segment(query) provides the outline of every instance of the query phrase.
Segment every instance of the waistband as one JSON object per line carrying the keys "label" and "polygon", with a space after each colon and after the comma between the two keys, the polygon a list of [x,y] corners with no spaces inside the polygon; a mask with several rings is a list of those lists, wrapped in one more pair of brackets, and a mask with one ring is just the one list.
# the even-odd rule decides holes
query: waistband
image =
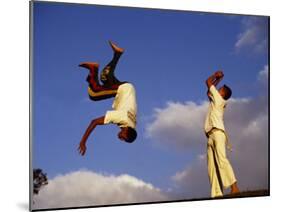
{"label": "waistband", "polygon": [[227,136],[226,132],[224,130],[217,128],[212,128],[211,130],[205,133],[207,137],[211,136],[209,135],[215,132],[221,132],[225,134]]}

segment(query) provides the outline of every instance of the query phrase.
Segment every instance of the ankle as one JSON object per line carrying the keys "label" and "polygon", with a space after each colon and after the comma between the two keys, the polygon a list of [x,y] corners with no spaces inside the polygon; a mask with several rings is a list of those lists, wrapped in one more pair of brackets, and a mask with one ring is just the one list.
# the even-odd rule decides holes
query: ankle
{"label": "ankle", "polygon": [[238,186],[237,187],[237,182],[236,182],[232,184],[231,187],[231,193],[236,193],[240,192]]}

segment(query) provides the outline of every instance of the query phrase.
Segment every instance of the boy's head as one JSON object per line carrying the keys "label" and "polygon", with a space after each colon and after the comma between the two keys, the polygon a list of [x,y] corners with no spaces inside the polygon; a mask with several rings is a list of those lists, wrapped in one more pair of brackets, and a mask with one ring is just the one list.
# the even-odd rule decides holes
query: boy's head
{"label": "boy's head", "polygon": [[224,100],[228,100],[231,96],[232,95],[232,91],[227,85],[223,85],[219,90],[220,95],[222,96]]}
{"label": "boy's head", "polygon": [[126,142],[130,143],[134,142],[135,138],[136,140],[137,134],[136,130],[130,127],[122,127],[120,133],[119,131],[118,136],[120,140],[124,140]]}

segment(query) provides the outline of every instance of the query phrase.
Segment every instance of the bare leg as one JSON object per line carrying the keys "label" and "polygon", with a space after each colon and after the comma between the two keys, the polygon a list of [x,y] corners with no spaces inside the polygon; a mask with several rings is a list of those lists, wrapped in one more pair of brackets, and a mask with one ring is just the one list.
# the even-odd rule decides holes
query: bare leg
{"label": "bare leg", "polygon": [[98,71],[99,65],[98,63],[90,62],[84,62],[86,63],[82,63],[78,66],[83,67],[89,69],[89,74],[87,78],[88,83],[92,90],[97,92],[104,89],[102,87],[100,84],[97,75],[98,77]]}
{"label": "bare leg", "polygon": [[113,56],[112,60],[106,65],[101,74],[100,78],[103,83],[105,87],[109,87],[115,84],[123,84],[115,77],[114,72],[114,71],[119,60],[124,51],[124,49],[119,47],[111,42],[110,40],[109,43],[114,53]]}

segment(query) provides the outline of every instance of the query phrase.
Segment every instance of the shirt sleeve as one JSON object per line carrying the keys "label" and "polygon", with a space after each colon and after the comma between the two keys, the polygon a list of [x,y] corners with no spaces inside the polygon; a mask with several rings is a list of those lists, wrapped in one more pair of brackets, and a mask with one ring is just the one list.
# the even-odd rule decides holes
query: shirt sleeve
{"label": "shirt sleeve", "polygon": [[211,87],[209,89],[211,95],[210,96],[215,105],[224,105],[225,103],[225,101],[220,94],[214,85],[211,85]]}

